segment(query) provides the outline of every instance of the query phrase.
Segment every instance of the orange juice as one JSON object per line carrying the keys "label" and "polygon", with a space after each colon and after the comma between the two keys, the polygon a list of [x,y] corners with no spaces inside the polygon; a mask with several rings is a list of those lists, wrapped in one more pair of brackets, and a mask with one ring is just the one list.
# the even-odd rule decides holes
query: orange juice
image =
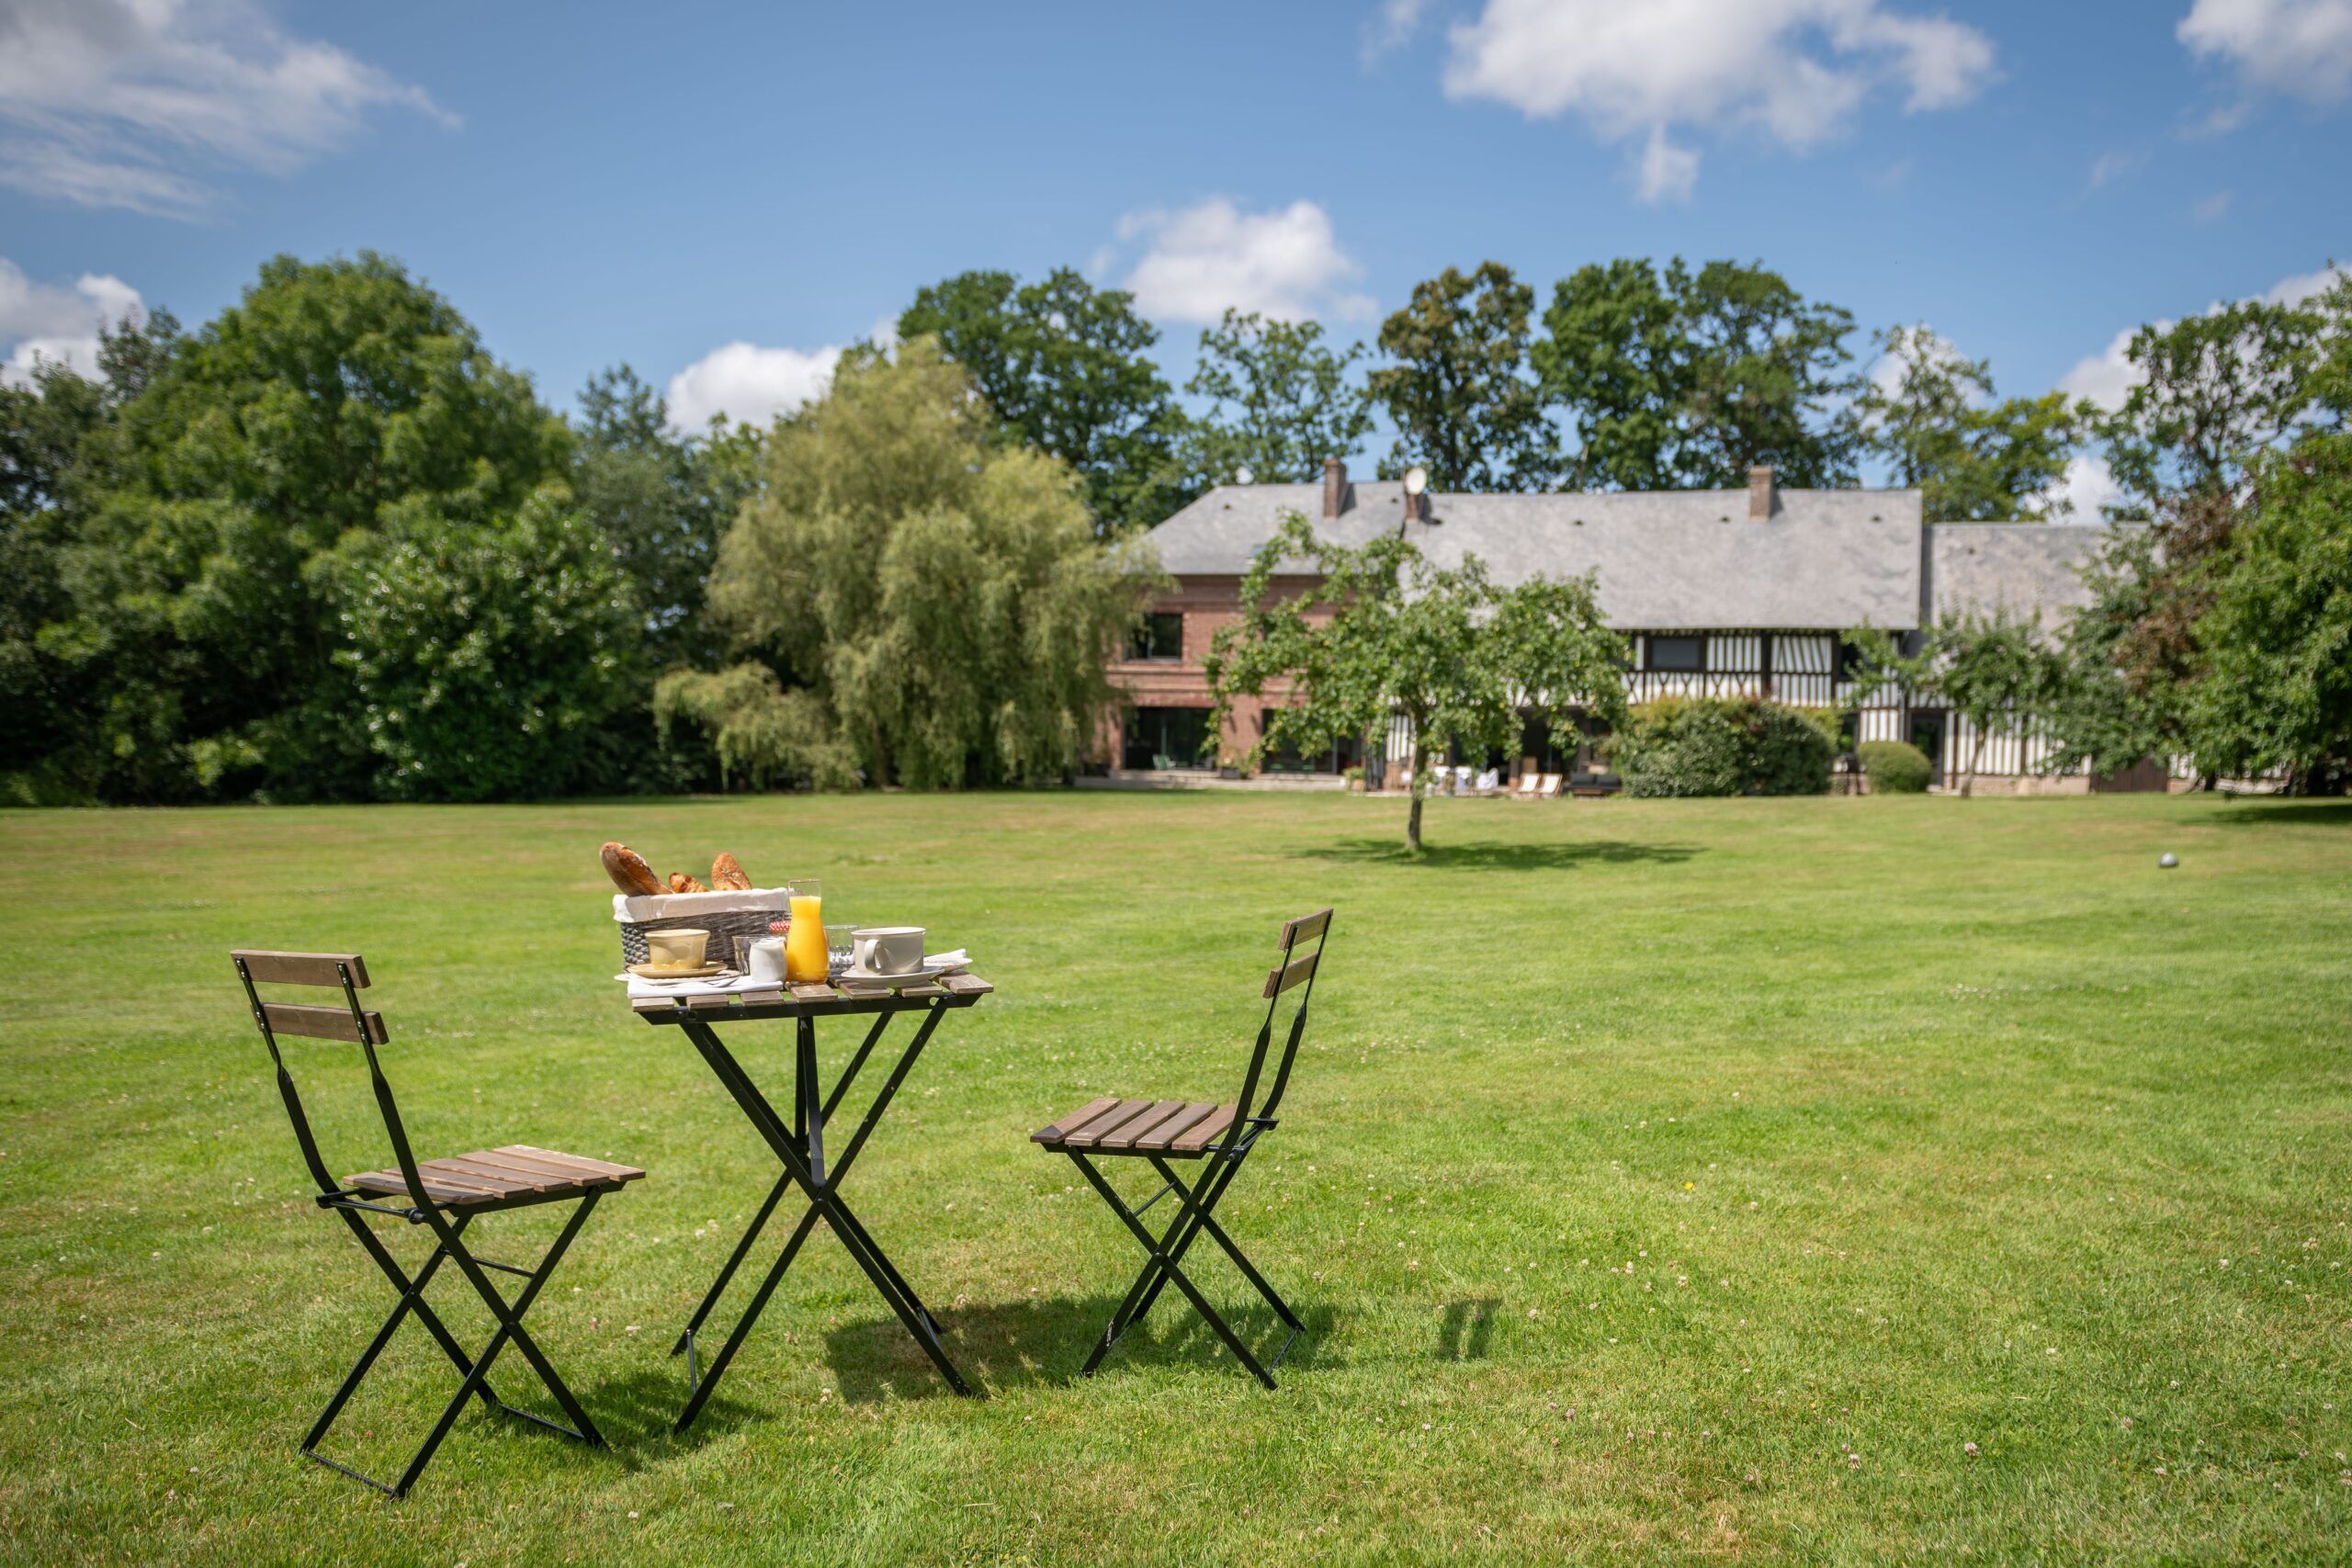
{"label": "orange juice", "polygon": [[789,897],[790,923],[786,937],[785,957],[786,980],[793,983],[823,982],[829,978],[829,954],[821,916],[821,897],[820,894],[794,892]]}

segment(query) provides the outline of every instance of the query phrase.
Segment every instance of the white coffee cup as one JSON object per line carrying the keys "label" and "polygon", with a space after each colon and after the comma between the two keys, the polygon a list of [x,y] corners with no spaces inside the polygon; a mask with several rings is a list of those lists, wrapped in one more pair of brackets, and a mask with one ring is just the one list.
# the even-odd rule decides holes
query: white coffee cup
{"label": "white coffee cup", "polygon": [[853,974],[897,976],[918,973],[923,964],[925,928],[900,927],[893,928],[862,928],[853,931]]}
{"label": "white coffee cup", "polygon": [[749,945],[749,975],[755,983],[780,985],[785,981],[785,938],[772,936],[755,941]]}

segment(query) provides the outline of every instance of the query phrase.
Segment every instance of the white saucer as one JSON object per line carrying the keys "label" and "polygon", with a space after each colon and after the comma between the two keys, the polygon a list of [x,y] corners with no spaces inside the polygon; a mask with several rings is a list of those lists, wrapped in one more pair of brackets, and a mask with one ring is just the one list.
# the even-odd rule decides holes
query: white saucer
{"label": "white saucer", "polygon": [[706,978],[724,973],[728,966],[713,962],[692,967],[675,968],[655,965],[649,963],[628,965],[628,973],[645,980],[666,981]]}
{"label": "white saucer", "polygon": [[920,983],[934,979],[963,966],[927,959],[922,968],[901,974],[882,974],[864,972],[853,967],[837,977],[837,983],[873,985],[889,985]]}

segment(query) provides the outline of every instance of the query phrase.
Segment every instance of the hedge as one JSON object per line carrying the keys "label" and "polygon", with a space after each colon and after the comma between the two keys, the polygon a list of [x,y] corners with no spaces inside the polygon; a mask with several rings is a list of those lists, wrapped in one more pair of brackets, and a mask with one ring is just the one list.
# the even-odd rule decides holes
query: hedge
{"label": "hedge", "polygon": [[1629,795],[1651,797],[1826,794],[1835,748],[1836,715],[1752,699],[1669,699],[1636,706],[1611,743],[1611,755]]}
{"label": "hedge", "polygon": [[1858,757],[1873,794],[1923,793],[1928,789],[1933,775],[1933,764],[1923,751],[1903,741],[1875,740],[1862,743],[1858,750]]}

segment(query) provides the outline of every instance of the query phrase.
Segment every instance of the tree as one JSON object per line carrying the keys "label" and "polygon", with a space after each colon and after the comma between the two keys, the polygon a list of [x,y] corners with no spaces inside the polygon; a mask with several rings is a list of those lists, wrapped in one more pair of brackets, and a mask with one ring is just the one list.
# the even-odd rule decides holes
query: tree
{"label": "tree", "polygon": [[1893,386],[1865,380],[1855,401],[1864,444],[1885,460],[1897,485],[1922,490],[1926,516],[1947,521],[2045,520],[2052,488],[2062,479],[2084,425],[2088,405],[2074,406],[2062,392],[1991,403],[1994,388],[1988,361],[1964,359],[1926,325],[1890,328],[1873,339],[1896,369]]}
{"label": "tree", "polygon": [[1863,696],[1898,683],[1917,694],[1932,694],[1969,727],[1973,737],[1960,795],[1972,795],[1986,743],[1995,728],[2020,724],[2044,711],[2059,680],[2057,659],[2043,643],[2037,617],[2018,617],[2001,607],[1988,614],[1973,611],[1940,617],[1923,631],[1917,652],[1905,657],[1885,635],[1865,627],[1847,634],[1863,656],[1856,685]]}
{"label": "tree", "polygon": [[68,365],[38,357],[24,385],[0,384],[0,688],[15,699],[6,734],[0,734],[0,773],[17,781],[8,793],[37,803],[86,798],[90,789],[89,760],[74,744],[89,719],[89,692],[62,660],[41,646],[45,628],[70,615],[73,605],[62,575],[62,552],[75,536],[97,487],[84,457],[96,434],[107,427],[168,357],[179,333],[175,318],[161,310],[100,326],[97,376],[85,378]]}
{"label": "tree", "polygon": [[1426,468],[1431,489],[1441,491],[1519,491],[1548,488],[1558,476],[1557,438],[1526,369],[1533,293],[1499,263],[1488,261],[1466,275],[1453,267],[1415,286],[1409,304],[1385,320],[1378,335],[1379,347],[1394,363],[1370,373],[1370,392],[1385,408],[1397,434],[1385,472],[1417,464]]}
{"label": "tree", "polygon": [[2188,694],[2188,729],[2199,769],[2240,778],[2282,772],[2292,793],[2333,793],[2352,784],[2352,435],[2330,433],[2307,435],[2289,453],[2262,462],[2252,514],[2213,561],[2211,602],[2195,627],[2203,672]]}
{"label": "tree", "polygon": [[1693,271],[1678,256],[1661,272],[1645,259],[1585,266],[1558,285],[1544,315],[1545,335],[1531,350],[1545,401],[1565,406],[1582,440],[1569,470],[1577,485],[1631,490],[1741,488],[1750,466],[1771,465],[1792,488],[1823,488],[1853,482],[1856,437],[1839,410],[1858,383],[1844,372],[1852,318],[1838,306],[1806,300],[1779,275],[1760,266],[1715,260]]}
{"label": "tree", "polygon": [[2120,408],[2099,423],[2113,475],[2125,498],[2119,513],[2143,518],[2153,515],[2168,497],[2185,492],[2224,491],[2240,487],[2256,458],[2290,434],[2313,405],[2313,370],[2322,365],[2327,319],[2311,308],[2252,300],[2225,305],[2165,326],[2145,325],[2134,335],[2126,352],[2138,378]]}
{"label": "tree", "polygon": [[2067,619],[2059,636],[2059,674],[2045,712],[2054,742],[2052,767],[2062,770],[2086,766],[2098,775],[2119,773],[2150,758],[2166,761],[2188,750],[2184,702],[2189,682],[2177,651],[2160,650],[2149,632],[2166,618],[2158,603],[2174,589],[2165,570],[2154,527],[2119,527],[2082,573],[2090,601]]}
{"label": "tree", "polygon": [[[1507,590],[1495,584],[1475,555],[1453,570],[1435,567],[1409,542],[1386,535],[1357,550],[1328,544],[1294,511],[1256,554],[1240,587],[1241,617],[1217,632],[1205,667],[1220,728],[1237,698],[1283,687],[1285,705],[1273,709],[1251,759],[1285,745],[1304,751],[1385,728],[1391,714],[1405,716],[1413,728],[1406,844],[1419,852],[1425,768],[1457,744],[1481,753],[1516,743],[1522,707],[1535,707],[1558,725],[1580,708],[1612,726],[1622,718],[1625,642],[1601,621],[1589,576],[1563,582],[1536,577]],[[1314,584],[1299,593],[1277,596],[1274,578],[1295,575],[1305,567]]]}
{"label": "tree", "polygon": [[639,656],[642,610],[598,531],[567,505],[560,488],[550,484],[509,518],[356,534],[315,567],[337,619],[334,662],[349,675],[357,704],[345,724],[364,737],[374,765],[370,791],[379,798],[468,801],[560,796],[580,785],[593,737],[604,720],[643,694]]}
{"label": "tree", "polygon": [[358,724],[349,671],[333,658],[336,635],[320,559],[355,534],[379,532],[396,540],[511,517],[543,482],[566,471],[570,434],[521,376],[496,364],[460,314],[390,260],[365,252],[356,259],[314,264],[275,258],[238,304],[162,356],[150,379],[81,453],[94,493],[58,559],[71,609],[42,638],[89,696],[94,718],[78,742],[98,791],[109,799],[151,801],[254,793],[300,798],[365,795],[376,765]]}
{"label": "tree", "polygon": [[1206,416],[1191,423],[1183,446],[1183,468],[1201,487],[1229,481],[1244,468],[1260,482],[1311,482],[1320,479],[1324,458],[1351,453],[1373,425],[1370,391],[1349,374],[1364,351],[1359,344],[1337,355],[1325,345],[1323,327],[1314,321],[1283,321],[1228,309],[1218,325],[1203,330],[1196,368],[1184,390],[1209,402]]}
{"label": "tree", "polygon": [[648,652],[656,664],[707,662],[719,652],[723,642],[704,615],[704,592],[720,534],[749,494],[762,432],[754,426],[732,427],[721,416],[706,434],[681,436],[671,431],[665,400],[624,364],[594,376],[580,394],[571,487],[582,513],[606,539],[645,612]]}
{"label": "tree", "polygon": [[1096,288],[1077,272],[1061,267],[1038,282],[1024,285],[1004,271],[967,271],[921,289],[898,323],[902,341],[933,335],[996,414],[996,431],[1065,461],[1082,477],[1088,502],[1104,534],[1157,524],[1192,497],[1170,489],[1174,443],[1183,423],[1169,387],[1148,353],[1159,335],[1135,310],[1131,293]]}
{"label": "tree", "polygon": [[[1139,545],[1096,541],[1077,475],[1057,458],[994,441],[989,413],[963,369],[923,338],[903,344],[895,358],[844,356],[827,396],[769,437],[766,484],[722,538],[709,603],[740,652],[763,657],[783,678],[773,691],[808,690],[820,706],[824,728],[792,719],[802,751],[839,740],[872,783],[944,787],[1057,779],[1073,771],[1114,698],[1103,671],[1108,655],[1138,624],[1146,597],[1164,581]],[[713,687],[673,688],[668,708],[725,725],[732,713]],[[758,683],[738,676],[732,691],[769,709],[743,720],[774,730],[781,720]]]}

